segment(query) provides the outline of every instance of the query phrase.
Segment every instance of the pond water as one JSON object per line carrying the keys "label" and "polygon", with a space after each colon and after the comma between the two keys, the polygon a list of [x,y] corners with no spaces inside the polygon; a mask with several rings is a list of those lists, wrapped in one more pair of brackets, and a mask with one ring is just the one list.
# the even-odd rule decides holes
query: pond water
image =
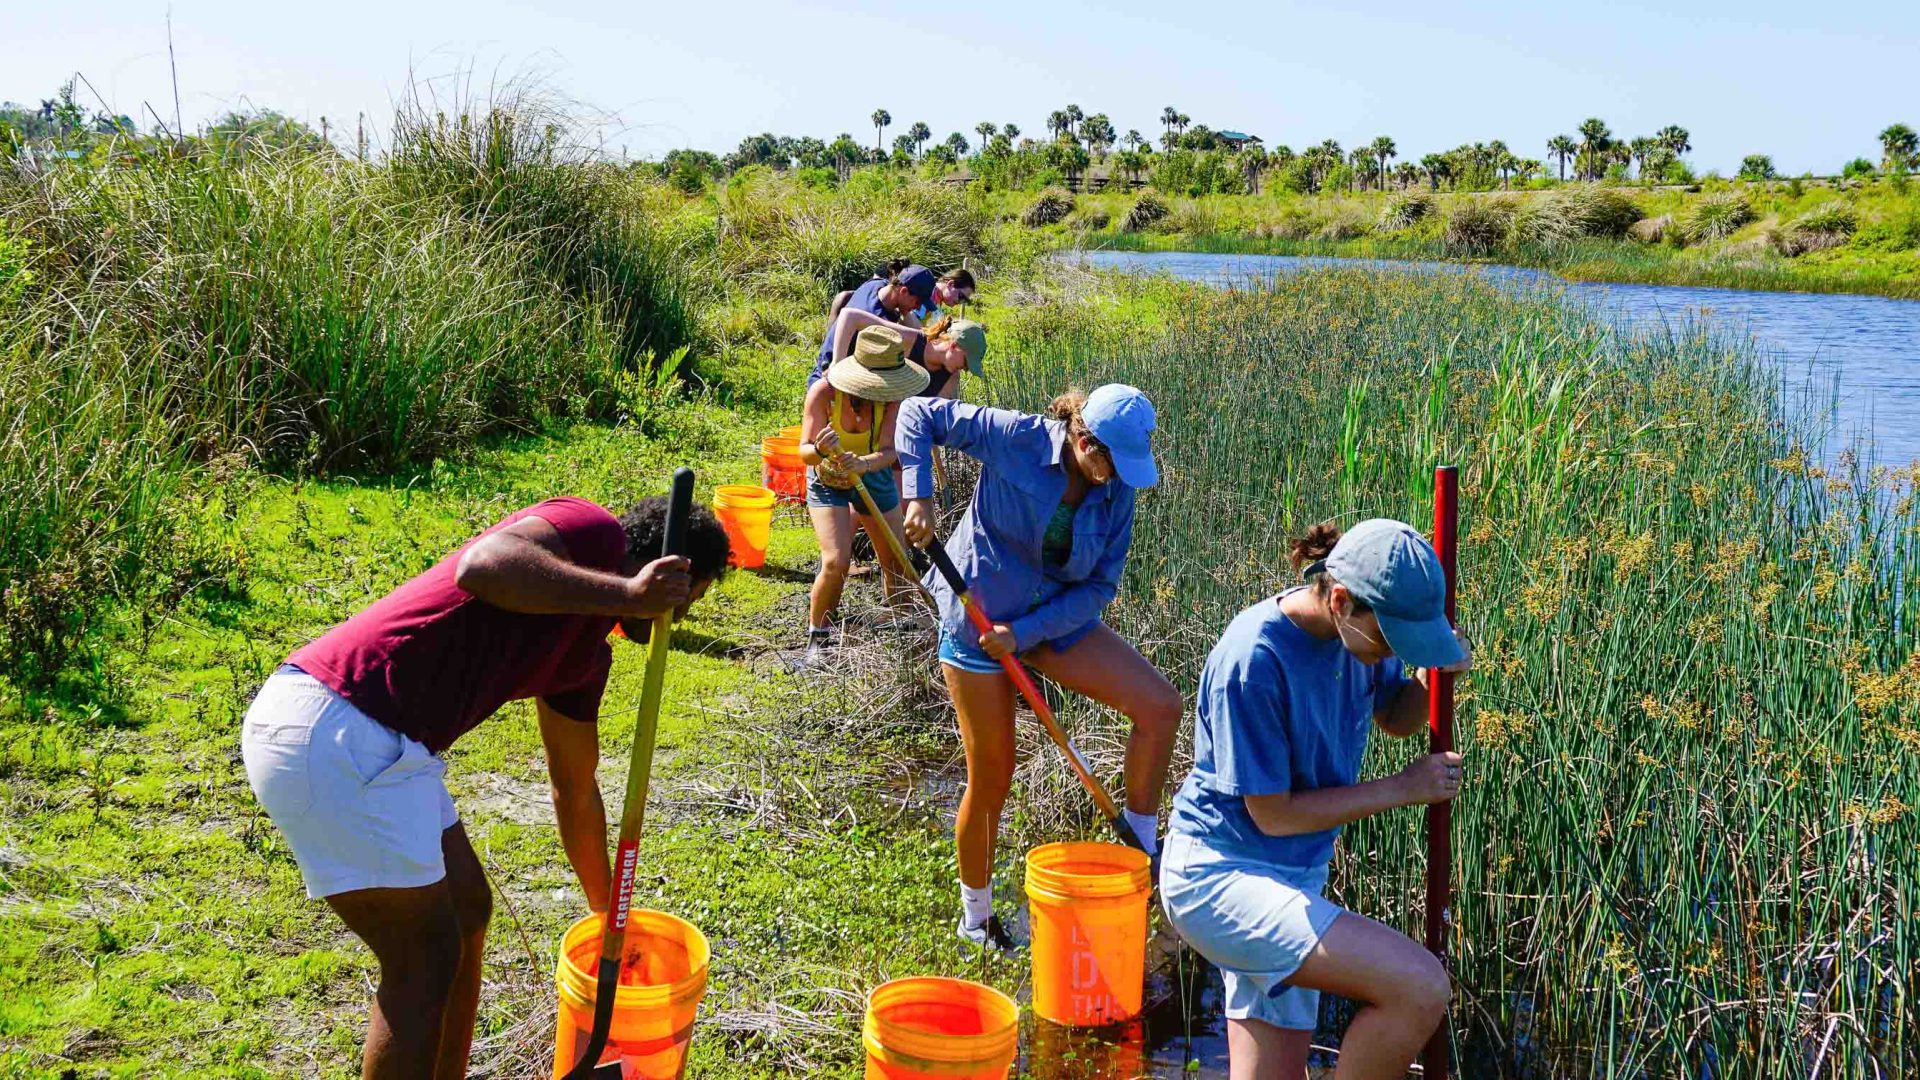
{"label": "pond water", "polygon": [[1904,465],[1920,456],[1920,302],[1859,295],[1768,292],[1674,286],[1568,282],[1544,271],[1512,267],[1312,257],[1186,253],[1083,252],[1069,257],[1093,267],[1168,274],[1178,278],[1221,284],[1333,266],[1356,266],[1419,273],[1481,273],[1490,280],[1527,288],[1552,287],[1636,326],[1678,325],[1704,317],[1729,330],[1749,333],[1778,370],[1792,401],[1803,387],[1818,393],[1815,403],[1825,406],[1830,450],[1862,437],[1862,456],[1884,464]]}

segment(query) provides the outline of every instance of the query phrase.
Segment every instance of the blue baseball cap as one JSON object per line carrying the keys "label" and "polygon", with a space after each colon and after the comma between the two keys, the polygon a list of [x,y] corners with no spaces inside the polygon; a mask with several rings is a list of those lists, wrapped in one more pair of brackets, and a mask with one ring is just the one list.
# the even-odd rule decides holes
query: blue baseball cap
{"label": "blue baseball cap", "polygon": [[1092,435],[1107,449],[1121,481],[1136,489],[1150,489],[1158,483],[1158,471],[1151,452],[1149,434],[1157,428],[1154,407],[1140,390],[1124,384],[1106,384],[1092,391],[1082,409],[1082,417]]}
{"label": "blue baseball cap", "polygon": [[1466,656],[1445,613],[1446,583],[1443,569],[1434,549],[1421,534],[1405,523],[1388,519],[1368,519],[1345,531],[1324,562],[1325,572],[1373,611],[1388,644],[1402,661],[1414,667],[1437,668],[1460,663]]}

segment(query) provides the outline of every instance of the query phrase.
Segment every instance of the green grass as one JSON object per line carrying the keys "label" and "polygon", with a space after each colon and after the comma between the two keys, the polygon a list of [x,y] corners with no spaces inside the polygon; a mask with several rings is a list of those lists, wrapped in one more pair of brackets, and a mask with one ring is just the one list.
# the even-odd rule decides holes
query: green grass
{"label": "green grass", "polygon": [[[1336,270],[1226,291],[1169,283],[1116,285],[1106,318],[1041,307],[1019,320],[999,389],[1027,409],[1067,383],[1130,382],[1155,399],[1163,484],[1144,500],[1115,625],[1188,688],[1217,631],[1236,610],[1287,583],[1284,541],[1318,520],[1389,516],[1427,525],[1433,465],[1462,465],[1461,619],[1477,645],[1477,671],[1462,684],[1459,729],[1473,782],[1456,807],[1453,968],[1463,991],[1455,1015],[1479,1069],[1541,1067],[1553,1075],[1776,1075],[1773,1063],[1819,1057],[1832,1075],[1903,1074],[1920,1068],[1915,986],[1920,971],[1920,596],[1910,586],[1920,562],[1919,474],[1810,458],[1748,347],[1700,328],[1629,337],[1550,295],[1513,295],[1471,278]],[[1351,827],[1337,856],[1334,892],[1344,903],[1410,931],[1418,927],[1424,852],[1420,814],[1402,810]],[[1125,317],[1143,290],[1178,296],[1182,315],[1161,326]],[[1369,773],[1395,768],[1414,748],[1377,750]]]}

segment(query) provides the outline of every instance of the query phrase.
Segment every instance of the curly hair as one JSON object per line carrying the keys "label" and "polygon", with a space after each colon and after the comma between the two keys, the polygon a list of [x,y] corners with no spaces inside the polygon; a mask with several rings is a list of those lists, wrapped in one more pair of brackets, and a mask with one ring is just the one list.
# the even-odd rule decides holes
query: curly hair
{"label": "curly hair", "polygon": [[[718,581],[727,572],[730,541],[718,518],[711,509],[697,503],[692,506],[686,536],[686,556],[691,562],[690,574],[696,580]],[[639,500],[619,518],[627,539],[627,555],[643,564],[659,557],[664,545],[669,500],[668,496],[654,496]]]}

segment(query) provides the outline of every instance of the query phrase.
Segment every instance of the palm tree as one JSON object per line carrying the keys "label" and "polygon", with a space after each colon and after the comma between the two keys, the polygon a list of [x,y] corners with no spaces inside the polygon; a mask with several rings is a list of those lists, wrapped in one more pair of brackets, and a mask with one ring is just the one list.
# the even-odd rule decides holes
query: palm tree
{"label": "palm tree", "polygon": [[1498,175],[1502,188],[1507,186],[1508,173],[1515,159],[1504,141],[1496,139],[1487,144],[1486,150],[1489,162]]}
{"label": "palm tree", "polygon": [[892,123],[892,117],[886,109],[875,109],[870,118],[876,129],[876,155],[882,151],[884,129]]}
{"label": "palm tree", "polygon": [[1657,142],[1677,158],[1691,150],[1690,133],[1685,129],[1676,125],[1669,125],[1659,130],[1654,137]]}
{"label": "palm tree", "polygon": [[1612,146],[1612,133],[1606,124],[1598,118],[1591,117],[1579,124],[1581,159],[1585,166],[1585,171],[1587,179],[1598,179],[1601,174],[1602,154]]}
{"label": "palm tree", "polygon": [[1002,126],[1002,133],[1008,140],[1010,144],[1019,138],[1021,130],[1015,123],[1007,123]]}
{"label": "palm tree", "polygon": [[1181,113],[1176,118],[1175,125],[1181,133],[1185,133],[1192,119],[1187,114]]}
{"label": "palm tree", "polygon": [[1137,150],[1145,141],[1137,129],[1129,129],[1125,136],[1122,138],[1122,142],[1128,150]]}
{"label": "palm tree", "polygon": [[994,136],[998,131],[998,126],[991,122],[983,121],[975,125],[976,132],[980,135],[980,146],[983,152]]}
{"label": "palm tree", "polygon": [[1371,145],[1365,145],[1354,149],[1349,156],[1349,160],[1355,174],[1359,181],[1359,186],[1364,189],[1366,180],[1374,170],[1375,159]]}
{"label": "palm tree", "polygon": [[1636,176],[1644,181],[1647,177],[1647,164],[1654,151],[1662,147],[1657,137],[1635,137],[1627,144],[1628,152],[1636,167]]}
{"label": "palm tree", "polygon": [[1547,145],[1549,156],[1557,159],[1559,167],[1559,178],[1563,183],[1566,178],[1566,164],[1568,159],[1577,153],[1578,147],[1574,140],[1568,135],[1556,135],[1548,140]]}
{"label": "palm tree", "polygon": [[1451,177],[1453,170],[1452,159],[1447,154],[1426,154],[1421,160],[1421,165],[1429,181],[1431,190],[1437,192],[1442,182]]}
{"label": "palm tree", "polygon": [[1381,189],[1385,188],[1386,173],[1390,159],[1397,156],[1397,147],[1393,139],[1383,135],[1376,138],[1371,145],[1373,156],[1377,163],[1376,175]]}
{"label": "palm tree", "polygon": [[924,156],[924,145],[931,137],[932,133],[928,125],[923,122],[915,122],[908,130],[907,135],[915,145],[917,156]]}
{"label": "palm tree", "polygon": [[1086,116],[1077,104],[1069,104],[1063,111],[1068,121],[1069,125],[1078,125]]}
{"label": "palm tree", "polygon": [[1911,169],[1915,163],[1916,156],[1920,156],[1920,136],[1906,124],[1896,122],[1880,132],[1878,137],[1883,149],[1883,167],[1889,173]]}
{"label": "palm tree", "polygon": [[1055,110],[1048,115],[1047,122],[1049,131],[1056,139],[1060,133],[1066,130],[1069,122],[1064,111],[1060,110]]}
{"label": "palm tree", "polygon": [[1174,125],[1178,122],[1180,115],[1173,106],[1165,106],[1161,114],[1160,119],[1166,134],[1171,134]]}

